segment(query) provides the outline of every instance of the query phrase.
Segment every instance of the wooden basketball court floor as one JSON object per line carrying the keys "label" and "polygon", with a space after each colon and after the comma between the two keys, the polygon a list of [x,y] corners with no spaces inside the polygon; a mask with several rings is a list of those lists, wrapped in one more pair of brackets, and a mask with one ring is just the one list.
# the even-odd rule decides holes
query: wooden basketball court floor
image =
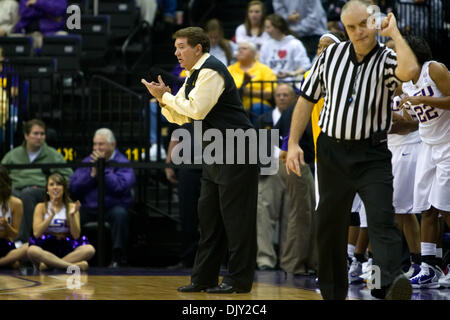
{"label": "wooden basketball court floor", "polygon": [[[279,271],[256,271],[253,289],[249,294],[218,294],[196,293],[180,293],[175,289],[190,282],[190,270],[168,271],[163,269],[129,268],[110,269],[104,268],[92,268],[87,272],[80,274],[79,283],[79,288],[74,288],[73,275],[58,271],[37,272],[30,268],[19,270],[0,270],[0,300],[321,300],[320,293],[315,283],[315,276],[296,276]],[[450,289],[424,289],[420,290],[414,290],[412,299],[417,300],[450,300]],[[348,297],[351,300],[371,300],[370,291],[363,285],[350,285]]]}

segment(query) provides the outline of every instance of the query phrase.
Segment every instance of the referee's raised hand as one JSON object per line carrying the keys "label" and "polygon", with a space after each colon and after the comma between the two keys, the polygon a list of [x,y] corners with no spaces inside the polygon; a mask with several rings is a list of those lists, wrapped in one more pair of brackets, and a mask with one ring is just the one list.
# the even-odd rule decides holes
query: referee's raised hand
{"label": "referee's raised hand", "polygon": [[379,34],[384,37],[393,37],[394,33],[399,33],[400,31],[398,30],[397,23],[396,19],[393,13],[389,13],[383,20],[381,23],[381,27],[379,30]]}
{"label": "referee's raised hand", "polygon": [[300,146],[298,144],[296,145],[289,145],[287,156],[286,165],[286,170],[288,175],[289,175],[291,171],[298,175],[298,176],[302,176],[300,167],[305,165],[304,157],[304,153]]}

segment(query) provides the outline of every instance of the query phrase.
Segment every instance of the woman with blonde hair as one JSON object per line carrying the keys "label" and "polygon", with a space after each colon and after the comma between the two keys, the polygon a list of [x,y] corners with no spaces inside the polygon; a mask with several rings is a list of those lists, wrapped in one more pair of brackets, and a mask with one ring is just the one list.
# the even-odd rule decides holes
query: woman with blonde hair
{"label": "woman with blonde hair", "polygon": [[85,236],[81,236],[80,227],[79,201],[73,203],[69,197],[67,182],[61,174],[54,173],[48,177],[46,188],[45,201],[37,204],[34,212],[33,223],[33,235],[30,239],[29,243],[28,254],[30,261],[42,271],[48,268],[60,268],[65,269],[72,265],[77,265],[83,271],[88,269],[88,261],[95,253],[94,247],[90,244]]}

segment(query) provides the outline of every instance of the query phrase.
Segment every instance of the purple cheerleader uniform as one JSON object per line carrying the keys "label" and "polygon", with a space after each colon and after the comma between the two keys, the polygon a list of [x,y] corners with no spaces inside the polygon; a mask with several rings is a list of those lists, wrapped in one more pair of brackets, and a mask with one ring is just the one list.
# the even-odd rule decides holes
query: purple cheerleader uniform
{"label": "purple cheerleader uniform", "polygon": [[4,257],[5,256],[12,250],[16,249],[14,242],[9,241],[8,239],[2,238],[0,240],[0,257]]}
{"label": "purple cheerleader uniform", "polygon": [[[53,218],[47,229],[41,237],[37,238],[33,236],[29,238],[29,246],[36,245],[47,251],[51,252],[60,258],[62,258],[80,246],[89,244],[88,240],[86,236],[82,236],[78,239],[74,239],[70,234],[70,230],[67,223],[66,208],[63,206],[62,208]],[[47,211],[43,219],[47,219],[50,211],[50,204],[49,202]],[[67,236],[58,239],[54,234],[67,234]]]}

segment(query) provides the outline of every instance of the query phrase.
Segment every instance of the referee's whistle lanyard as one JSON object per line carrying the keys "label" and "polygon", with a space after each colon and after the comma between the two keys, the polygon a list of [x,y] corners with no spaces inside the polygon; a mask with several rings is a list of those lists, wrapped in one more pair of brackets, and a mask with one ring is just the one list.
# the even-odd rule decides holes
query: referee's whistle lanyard
{"label": "referee's whistle lanyard", "polygon": [[356,98],[357,86],[359,85],[360,79],[360,74],[362,69],[362,65],[361,64],[356,67],[357,71],[355,76],[352,75],[351,83],[352,87],[352,92],[348,100],[349,103],[352,104]]}

